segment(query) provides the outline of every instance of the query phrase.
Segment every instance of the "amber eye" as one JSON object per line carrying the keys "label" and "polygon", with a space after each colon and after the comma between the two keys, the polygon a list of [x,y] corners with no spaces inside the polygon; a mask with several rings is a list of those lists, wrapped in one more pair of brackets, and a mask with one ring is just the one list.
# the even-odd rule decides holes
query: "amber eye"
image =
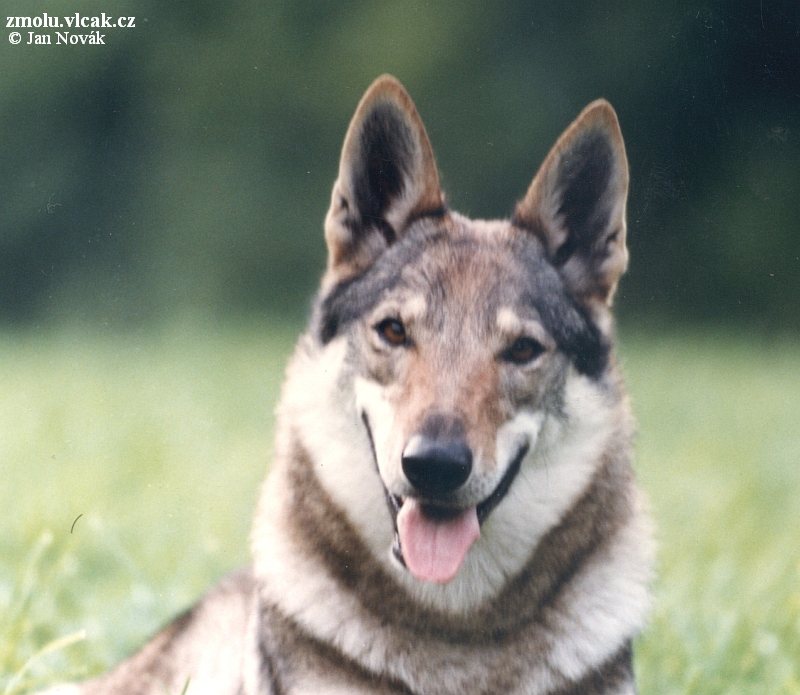
{"label": "amber eye", "polygon": [[523,336],[516,339],[514,343],[502,354],[502,358],[506,361],[521,365],[529,363],[545,352],[545,347],[540,343],[534,339],[526,336]]}
{"label": "amber eye", "polygon": [[393,346],[401,346],[406,344],[407,338],[404,326],[399,319],[389,318],[380,322],[375,328],[379,335],[388,343]]}

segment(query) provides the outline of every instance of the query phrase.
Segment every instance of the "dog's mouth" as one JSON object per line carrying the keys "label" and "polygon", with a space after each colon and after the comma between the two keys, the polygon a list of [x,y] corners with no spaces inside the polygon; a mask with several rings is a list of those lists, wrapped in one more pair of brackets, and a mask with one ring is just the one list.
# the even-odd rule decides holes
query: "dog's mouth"
{"label": "dog's mouth", "polygon": [[[415,578],[424,581],[446,584],[454,579],[461,567],[470,548],[479,537],[482,524],[507,494],[520,470],[522,462],[529,449],[529,443],[525,442],[518,449],[510,465],[494,490],[481,502],[474,506],[459,508],[421,499],[413,496],[402,497],[389,492],[384,485],[385,494],[394,525],[393,555]],[[371,430],[366,414],[361,414],[367,431],[376,467],[377,459]]]}

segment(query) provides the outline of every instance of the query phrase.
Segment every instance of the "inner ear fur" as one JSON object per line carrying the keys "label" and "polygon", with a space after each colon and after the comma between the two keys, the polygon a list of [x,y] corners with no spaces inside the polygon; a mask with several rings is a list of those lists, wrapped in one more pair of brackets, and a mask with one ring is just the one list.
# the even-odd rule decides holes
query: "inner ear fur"
{"label": "inner ear fur", "polygon": [[387,74],[374,81],[359,103],[346,135],[341,156],[338,177],[333,188],[331,205],[325,220],[325,236],[328,249],[328,269],[324,282],[328,287],[363,273],[389,245],[395,241],[412,221],[424,216],[445,214],[444,198],[440,190],[433,153],[425,129],[412,101],[400,82]]}
{"label": "inner ear fur", "polygon": [[514,224],[535,234],[542,242],[550,261],[558,270],[570,290],[577,299],[587,305],[598,303],[610,305],[619,279],[627,267],[628,254],[626,246],[626,206],[629,176],[624,144],[617,117],[610,103],[601,99],[589,104],[558,140],[541,167],[522,201],[518,203],[513,219]]}

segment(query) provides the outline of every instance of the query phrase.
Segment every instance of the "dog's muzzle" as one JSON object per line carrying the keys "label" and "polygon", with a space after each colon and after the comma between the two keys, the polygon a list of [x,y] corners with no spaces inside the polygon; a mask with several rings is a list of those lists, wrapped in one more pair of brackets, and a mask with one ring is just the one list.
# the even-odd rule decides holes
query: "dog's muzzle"
{"label": "dog's muzzle", "polygon": [[[465,440],[461,421],[441,416],[428,417],[420,432],[411,437],[402,454],[402,469],[414,492],[404,498],[392,493],[383,485],[395,531],[392,551],[394,556],[417,580],[447,583],[456,576],[470,548],[480,535],[480,528],[490,513],[504,498],[518,473],[529,446],[527,441],[521,445],[498,484],[490,494],[477,505],[465,507],[454,504],[453,496],[468,479],[472,471],[472,453]],[[372,449],[376,470],[378,465],[372,433],[366,413],[361,413]]]}

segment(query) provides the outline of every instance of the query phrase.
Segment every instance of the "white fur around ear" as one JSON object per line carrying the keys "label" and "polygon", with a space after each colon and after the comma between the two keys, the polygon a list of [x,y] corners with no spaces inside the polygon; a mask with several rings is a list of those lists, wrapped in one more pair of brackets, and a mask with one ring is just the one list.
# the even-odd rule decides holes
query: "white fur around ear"
{"label": "white fur around ear", "polygon": [[382,252],[401,235],[409,223],[422,216],[445,214],[444,199],[440,189],[433,154],[425,129],[413,103],[402,85],[393,77],[384,74],[371,85],[360,102],[347,132],[340,161],[339,175],[333,189],[331,206],[325,220],[325,236],[329,251],[328,270],[322,286],[330,286],[362,272],[369,267]]}
{"label": "white fur around ear", "polygon": [[626,205],[629,174],[624,144],[616,114],[608,102],[601,99],[591,103],[561,136],[541,167],[524,198],[516,207],[513,223],[532,232],[543,242],[550,260],[559,271],[571,292],[583,303],[610,304],[619,279],[627,267],[626,228]]}

